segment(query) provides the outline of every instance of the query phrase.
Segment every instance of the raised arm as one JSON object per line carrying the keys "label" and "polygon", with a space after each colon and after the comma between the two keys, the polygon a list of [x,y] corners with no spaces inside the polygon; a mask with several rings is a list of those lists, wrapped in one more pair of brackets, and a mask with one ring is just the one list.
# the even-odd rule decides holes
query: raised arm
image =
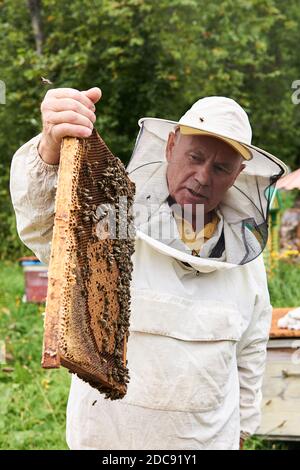
{"label": "raised arm", "polygon": [[101,98],[101,92],[99,88],[92,88],[86,91],[82,91],[66,88],[59,88],[48,91],[41,105],[41,110],[43,126],[42,133],[38,135],[22,146],[13,156],[11,167],[10,189],[12,201],[16,215],[18,233],[24,244],[33,251],[40,260],[48,264],[50,255],[50,244],[52,237],[54,214],[54,206],[61,142],[64,136],[86,137],[91,134],[96,117],[94,104]]}

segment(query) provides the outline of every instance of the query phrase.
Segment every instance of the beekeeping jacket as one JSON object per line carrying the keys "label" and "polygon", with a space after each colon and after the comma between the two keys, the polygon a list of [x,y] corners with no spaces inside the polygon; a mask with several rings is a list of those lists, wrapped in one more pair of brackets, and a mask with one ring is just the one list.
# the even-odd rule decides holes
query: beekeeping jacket
{"label": "beekeeping jacket", "polygon": [[[141,128],[128,169],[129,175],[136,184],[136,205],[147,206],[147,212],[138,216],[131,292],[132,296],[130,334],[128,344],[128,362],[130,381],[125,399],[109,401],[96,390],[73,374],[67,410],[67,443],[71,449],[238,449],[240,436],[255,433],[260,421],[261,390],[272,310],[268,293],[265,269],[261,252],[267,240],[267,220],[271,185],[285,170],[284,164],[272,156],[251,146],[253,156],[227,193],[217,210],[220,220],[213,236],[203,244],[198,256],[192,255],[190,250],[180,239],[168,202],[165,150],[167,136],[177,123],[144,118],[140,123]],[[41,261],[48,263],[54,216],[54,201],[58,167],[45,163],[38,154],[37,147],[40,136],[36,136],[17,151],[13,158],[11,169],[11,194],[16,216],[19,236]],[[174,231],[167,238],[156,232],[158,219],[164,225],[174,224]]]}

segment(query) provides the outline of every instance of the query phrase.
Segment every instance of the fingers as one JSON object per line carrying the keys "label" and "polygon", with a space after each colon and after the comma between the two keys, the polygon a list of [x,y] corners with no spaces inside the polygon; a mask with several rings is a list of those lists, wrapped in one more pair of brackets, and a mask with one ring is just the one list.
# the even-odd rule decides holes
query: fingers
{"label": "fingers", "polygon": [[49,112],[57,112],[68,111],[79,114],[86,117],[93,123],[96,121],[96,116],[92,110],[78,101],[74,99],[70,98],[60,98],[58,99],[56,98],[51,100],[43,102],[41,108],[46,118]]}
{"label": "fingers", "polygon": [[101,89],[97,87],[94,87],[87,90],[81,92],[87,97],[94,103],[98,102],[100,99],[102,95],[102,93]]}
{"label": "fingers", "polygon": [[81,138],[87,137],[91,135],[96,118],[95,112],[96,108],[94,104],[101,98],[101,90],[97,87],[93,87],[88,90],[82,91],[70,88],[60,88],[49,90],[46,94],[42,102],[40,107],[42,115],[43,126],[41,144],[42,157],[45,161],[55,163],[59,162],[59,146],[62,140],[65,136],[69,136]]}
{"label": "fingers", "polygon": [[49,111],[45,117],[48,123],[55,124],[55,125],[63,123],[69,124],[73,124],[87,127],[88,128],[93,129],[93,122],[94,122],[96,118],[95,118],[92,123],[91,120],[87,117],[83,115],[73,111],[63,111],[57,112]]}
{"label": "fingers", "polygon": [[56,88],[58,89],[53,89],[48,91],[46,94],[44,99],[58,98],[69,98],[76,101],[80,102],[83,105],[90,109],[95,110],[95,107],[93,102],[87,95],[83,93],[78,90],[70,88]]}
{"label": "fingers", "polygon": [[67,136],[76,137],[82,138],[91,136],[92,130],[92,129],[85,126],[72,124],[62,123],[54,126],[52,132],[54,141],[59,142],[61,141],[63,137]]}

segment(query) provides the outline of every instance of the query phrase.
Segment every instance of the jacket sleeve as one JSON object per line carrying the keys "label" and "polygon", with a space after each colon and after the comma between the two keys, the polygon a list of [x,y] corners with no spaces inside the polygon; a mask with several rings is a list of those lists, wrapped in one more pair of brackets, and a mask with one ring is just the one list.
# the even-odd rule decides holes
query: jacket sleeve
{"label": "jacket sleeve", "polygon": [[19,236],[25,245],[43,262],[49,264],[54,218],[55,196],[58,172],[58,165],[51,165],[44,162],[41,158],[37,149],[41,137],[40,133],[16,151],[12,160],[10,178],[10,189],[12,201],[16,216],[17,229]]}
{"label": "jacket sleeve", "polygon": [[237,356],[238,369],[240,389],[240,420],[241,438],[244,439],[255,433],[260,424],[261,418],[262,385],[266,362],[267,344],[268,341],[272,317],[272,309],[269,296],[265,269],[262,256],[257,259],[256,268],[254,274],[260,290],[257,294],[252,317],[250,322],[238,345]]}

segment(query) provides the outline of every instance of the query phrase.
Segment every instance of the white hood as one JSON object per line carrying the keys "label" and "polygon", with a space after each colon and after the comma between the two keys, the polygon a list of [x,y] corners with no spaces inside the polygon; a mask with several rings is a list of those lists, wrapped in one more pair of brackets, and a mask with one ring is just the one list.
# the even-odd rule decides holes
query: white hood
{"label": "white hood", "polygon": [[[190,250],[180,239],[173,217],[166,199],[169,195],[166,177],[166,171],[167,163],[165,153],[166,145],[169,133],[173,131],[178,124],[177,122],[152,118],[144,118],[139,121],[140,129],[132,156],[127,168],[129,176],[136,184],[136,196],[135,203],[136,207],[142,206],[148,210],[137,218],[137,237],[143,240],[161,253],[189,264],[196,269],[202,272],[209,272],[219,269],[227,269],[248,263],[259,256],[262,252],[266,244],[268,236],[268,216],[270,201],[270,186],[275,185],[276,181],[288,171],[284,163],[272,155],[256,147],[249,145],[253,158],[245,162],[246,168],[239,174],[234,184],[227,192],[222,202],[218,207],[218,213],[220,220],[217,230],[211,239],[207,241],[200,252],[200,257],[192,255]],[[167,240],[160,237],[160,233],[155,233],[155,227],[158,221],[174,225],[174,235]],[[149,236],[149,226],[153,227]],[[220,239],[221,234],[223,238],[223,246]]]}

